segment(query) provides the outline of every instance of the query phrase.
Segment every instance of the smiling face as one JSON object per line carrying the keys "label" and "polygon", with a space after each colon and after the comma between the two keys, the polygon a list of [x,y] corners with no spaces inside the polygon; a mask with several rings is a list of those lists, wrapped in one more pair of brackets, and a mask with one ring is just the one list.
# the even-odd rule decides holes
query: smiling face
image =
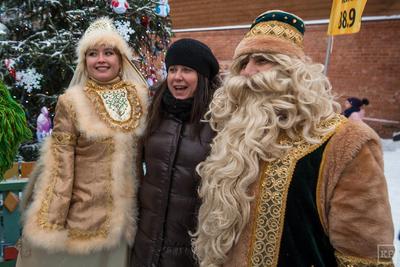
{"label": "smiling face", "polygon": [[186,66],[180,65],[174,65],[169,67],[168,71],[167,80],[168,87],[172,95],[177,99],[181,99],[181,100],[189,98],[193,96],[197,88],[198,80],[198,76],[197,72],[193,69]]}
{"label": "smiling face", "polygon": [[114,48],[104,45],[99,46],[88,49],[85,55],[86,62],[86,66],[89,76],[101,82],[107,82],[117,77],[121,67],[120,55],[116,52]]}

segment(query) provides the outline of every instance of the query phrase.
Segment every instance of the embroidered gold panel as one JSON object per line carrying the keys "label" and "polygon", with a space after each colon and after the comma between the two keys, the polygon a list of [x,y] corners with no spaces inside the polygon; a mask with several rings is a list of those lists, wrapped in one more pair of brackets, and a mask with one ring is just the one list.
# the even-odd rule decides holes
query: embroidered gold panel
{"label": "embroidered gold panel", "polygon": [[103,121],[110,127],[120,129],[126,132],[128,132],[138,127],[140,118],[143,112],[143,108],[140,102],[135,86],[125,81],[120,81],[114,84],[106,85],[100,85],[90,79],[86,85],[85,90],[96,111],[99,115],[102,121]]}
{"label": "embroidered gold panel", "polygon": [[[257,197],[256,212],[252,227],[252,237],[248,258],[248,266],[277,266],[278,262],[280,245],[282,234],[286,207],[286,203],[289,187],[297,161],[315,150],[319,147],[334,134],[335,130],[331,130],[328,134],[316,137],[321,141],[316,144],[310,144],[305,140],[300,138],[295,141],[284,138],[279,142],[283,145],[291,145],[292,147],[285,157],[266,164],[260,182],[259,191]],[[323,122],[318,126],[323,129],[335,129],[347,119],[340,115],[338,115],[331,119]]]}
{"label": "embroidered gold panel", "polygon": [[[57,150],[57,146],[62,145],[73,145],[76,141],[76,137],[66,133],[54,133],[53,131],[52,136],[54,143],[51,148],[52,154],[54,157],[54,161],[51,167],[51,180],[49,185],[47,186],[45,196],[42,202],[37,219],[37,222],[40,227],[47,230],[65,230],[65,221],[61,224],[57,223],[52,223],[49,218],[50,212],[54,212],[54,210],[50,211],[50,206],[53,201],[54,191],[57,182],[60,178],[62,174],[62,170],[60,167],[62,160],[61,160],[59,151]],[[113,207],[112,184],[112,175],[111,171],[112,165],[108,163],[107,170],[107,178],[104,190],[105,190],[105,199],[102,200],[107,211],[107,214],[103,223],[96,229],[88,231],[72,228],[68,229],[68,238],[83,240],[99,236],[105,238],[108,236],[111,224],[110,223],[111,219],[110,217]],[[107,137],[99,141],[106,144],[107,144],[107,162],[111,162],[112,155],[115,152],[114,143],[111,138]],[[61,213],[58,217],[64,218],[65,214]],[[66,212],[62,210],[58,212]]]}
{"label": "embroidered gold panel", "polygon": [[[70,146],[76,144],[76,136],[65,132],[53,132],[51,136],[53,142],[50,152],[54,158],[53,166],[50,166],[51,170],[51,178],[50,183],[47,187],[45,192],[45,196],[41,204],[40,209],[38,213],[37,222],[40,227],[44,229],[51,230],[61,230],[65,227],[63,224],[55,223],[50,222],[49,215],[50,210],[50,206],[53,200],[54,192],[53,192],[56,185],[57,181],[61,177],[62,173],[60,166],[61,159],[60,154],[57,149],[58,146]],[[60,218],[64,218],[64,215],[61,215]]]}
{"label": "embroidered gold panel", "polygon": [[[101,225],[96,229],[90,230],[84,230],[73,228],[69,229],[68,235],[71,239],[80,240],[86,240],[91,238],[98,237],[106,238],[108,237],[111,225],[111,220],[110,215],[112,214],[114,203],[113,205],[112,184],[113,179],[111,170],[112,166],[111,164],[108,164],[107,169],[106,182],[104,190],[105,190],[105,197],[102,201],[104,204],[106,210],[107,210],[106,214],[105,219]],[[107,153],[107,162],[112,162],[112,156],[115,151],[114,143],[111,138],[102,139],[102,143],[106,143],[108,152]]]}

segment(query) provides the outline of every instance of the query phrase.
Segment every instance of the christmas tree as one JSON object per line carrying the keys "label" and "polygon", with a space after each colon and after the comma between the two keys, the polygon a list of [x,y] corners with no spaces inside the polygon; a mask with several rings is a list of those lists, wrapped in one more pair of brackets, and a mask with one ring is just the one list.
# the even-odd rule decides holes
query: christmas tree
{"label": "christmas tree", "polygon": [[[47,107],[52,117],[58,96],[66,89],[72,77],[75,66],[75,49],[78,41],[90,23],[98,17],[107,16],[113,19],[116,27],[125,40],[127,40],[132,48],[136,59],[134,63],[139,67],[151,86],[161,76],[165,74],[162,62],[165,50],[170,40],[171,34],[170,21],[168,16],[169,8],[167,1],[134,0],[34,0],[2,0],[0,6],[0,60],[0,76],[11,91],[11,94],[15,100],[22,104],[25,109],[30,128],[35,132],[36,124],[36,119],[42,107]],[[34,150],[23,154],[25,160],[33,160],[26,158],[36,153]]]}
{"label": "christmas tree", "polygon": [[11,96],[8,90],[0,79],[0,130],[1,128],[0,137],[0,183],[3,178],[4,173],[11,167],[19,145],[21,142],[32,137],[30,129],[28,129],[26,122],[25,114],[22,108]]}

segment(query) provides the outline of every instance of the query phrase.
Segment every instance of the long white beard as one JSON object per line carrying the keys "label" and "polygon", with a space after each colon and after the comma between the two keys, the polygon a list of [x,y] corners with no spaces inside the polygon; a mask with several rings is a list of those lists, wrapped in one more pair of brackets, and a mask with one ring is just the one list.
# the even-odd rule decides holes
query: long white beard
{"label": "long white beard", "polygon": [[283,69],[274,68],[266,72],[256,74],[249,78],[238,76],[228,77],[222,88],[218,89],[211,104],[209,113],[211,125],[218,133],[213,142],[210,156],[198,166],[199,175],[203,178],[199,193],[203,202],[199,211],[199,226],[193,244],[194,250],[200,261],[200,266],[218,266],[224,263],[228,253],[237,242],[250,217],[250,204],[253,198],[249,191],[249,186],[256,181],[259,175],[259,161],[272,161],[282,156],[290,148],[279,145],[278,140],[281,133],[290,138],[294,138],[300,134],[310,142],[313,142],[313,134],[319,121],[334,114],[333,98],[326,86],[326,80],[317,78],[298,82]]}
{"label": "long white beard", "polygon": [[276,157],[282,153],[284,148],[275,143],[279,133],[279,128],[277,124],[279,117],[276,113],[269,96],[263,92],[250,89],[247,84],[255,82],[251,79],[236,76],[226,82],[224,87],[220,89],[215,96],[211,109],[211,123],[218,133],[212,145],[212,150],[210,155],[198,168],[199,173],[203,180],[199,193],[203,200],[199,213],[199,228],[196,234],[197,238],[194,244],[194,248],[201,262],[201,266],[218,266],[225,261],[227,253],[238,240],[250,216],[250,203],[253,198],[248,191],[249,186],[258,178],[260,160],[269,160]]}

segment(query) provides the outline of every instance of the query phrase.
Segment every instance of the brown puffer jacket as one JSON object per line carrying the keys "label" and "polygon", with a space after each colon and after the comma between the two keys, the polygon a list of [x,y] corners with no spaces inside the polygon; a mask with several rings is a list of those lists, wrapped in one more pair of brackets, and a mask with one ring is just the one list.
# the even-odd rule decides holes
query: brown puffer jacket
{"label": "brown puffer jacket", "polygon": [[139,196],[140,208],[140,220],[132,254],[132,266],[137,267],[161,267],[198,266],[192,252],[189,231],[194,231],[196,227],[197,211],[200,203],[197,192],[200,179],[194,168],[209,155],[211,141],[214,135],[209,125],[205,122],[200,132],[200,141],[198,133],[192,136],[191,132],[193,125],[180,122],[171,115],[162,121],[160,126],[145,142],[144,158],[146,165],[146,174],[141,184]]}

